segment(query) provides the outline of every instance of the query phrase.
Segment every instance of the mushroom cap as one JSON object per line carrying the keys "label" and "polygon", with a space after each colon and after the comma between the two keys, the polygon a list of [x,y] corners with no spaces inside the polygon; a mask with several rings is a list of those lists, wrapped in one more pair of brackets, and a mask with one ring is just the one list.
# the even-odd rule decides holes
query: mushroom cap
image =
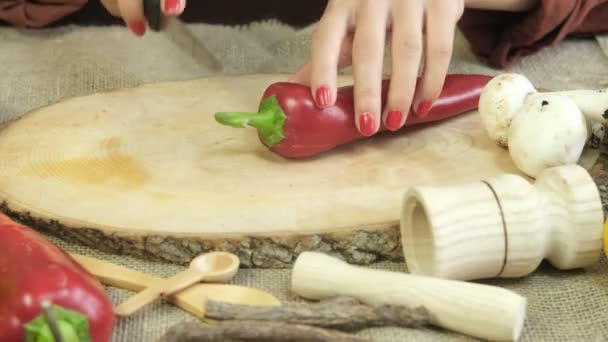
{"label": "mushroom cap", "polygon": [[494,77],[484,88],[480,96],[478,107],[482,123],[489,137],[500,145],[504,146],[508,146],[508,136],[509,128],[514,117],[524,102],[527,95],[537,92],[531,82],[525,76],[514,73],[505,73]]}
{"label": "mushroom cap", "polygon": [[522,108],[512,121],[508,136],[509,142],[509,152],[513,161],[519,169],[529,176],[534,178],[546,168],[578,163],[586,142],[588,134],[587,123],[583,114],[574,101],[567,97],[553,94],[546,94],[538,93],[527,97]]}

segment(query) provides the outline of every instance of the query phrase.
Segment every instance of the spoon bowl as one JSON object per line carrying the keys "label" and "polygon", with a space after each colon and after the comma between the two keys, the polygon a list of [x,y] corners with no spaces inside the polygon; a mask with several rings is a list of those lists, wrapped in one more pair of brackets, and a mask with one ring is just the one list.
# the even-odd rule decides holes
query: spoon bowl
{"label": "spoon bowl", "polygon": [[[205,273],[204,279],[208,282],[226,282],[232,279],[238,271],[240,264],[239,258],[234,254],[226,252],[210,252],[198,256],[191,261],[189,268],[196,271]],[[167,290],[163,292],[168,292]]]}
{"label": "spoon bowl", "polygon": [[132,296],[117,307],[115,311],[117,315],[126,316],[132,314],[144,306],[154,301],[159,297],[168,297],[188,287],[204,280],[212,282],[227,282],[235,276],[239,268],[240,264],[239,258],[234,254],[227,252],[221,252],[217,251],[203,254],[192,260],[189,266],[186,270],[171,277],[155,283],[144,290]]}

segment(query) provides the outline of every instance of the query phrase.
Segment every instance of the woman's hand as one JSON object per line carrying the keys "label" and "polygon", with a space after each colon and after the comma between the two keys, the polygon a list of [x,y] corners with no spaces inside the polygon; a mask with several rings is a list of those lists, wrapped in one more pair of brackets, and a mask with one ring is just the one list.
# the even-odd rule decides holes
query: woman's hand
{"label": "woman's hand", "polygon": [[[326,107],[335,103],[338,69],[353,64],[355,100],[355,121],[360,132],[366,136],[376,134],[382,121],[387,128],[394,131],[402,127],[412,107],[416,115],[426,116],[442,89],[452,54],[455,27],[464,10],[464,0],[330,0],[312,36],[311,60],[295,74],[291,81],[309,84],[318,107]],[[381,85],[385,43],[391,35],[392,61],[391,83],[384,111],[381,105]],[[420,82],[416,79],[422,61],[424,66]]]}
{"label": "woman's hand", "polygon": [[[114,16],[122,18],[133,33],[138,36],[142,36],[145,34],[147,26],[143,8],[143,0],[101,0],[104,7]],[[155,0],[161,2],[161,12],[166,16],[177,16],[181,15],[186,5],[186,0]]]}

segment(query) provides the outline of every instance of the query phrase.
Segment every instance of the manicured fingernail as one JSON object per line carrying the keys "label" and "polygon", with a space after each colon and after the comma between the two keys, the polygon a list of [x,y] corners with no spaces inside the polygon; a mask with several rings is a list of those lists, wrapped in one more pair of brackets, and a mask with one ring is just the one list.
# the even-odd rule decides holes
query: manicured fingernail
{"label": "manicured fingernail", "polygon": [[421,117],[425,117],[428,113],[430,110],[432,105],[431,101],[422,101],[418,106],[418,108],[416,112],[417,116]]}
{"label": "manicured fingernail", "polygon": [[328,87],[326,86],[320,86],[316,91],[315,97],[318,105],[323,108],[329,106],[330,102],[330,97],[331,95]]}
{"label": "manicured fingernail", "polygon": [[165,0],[164,5],[164,12],[168,14],[179,14],[181,11],[181,1],[179,0]]}
{"label": "manicured fingernail", "polygon": [[398,130],[400,127],[401,122],[403,115],[401,111],[393,110],[392,110],[388,112],[388,113],[386,121],[386,126],[389,130],[394,131]]}
{"label": "manicured fingernail", "polygon": [[365,136],[370,136],[374,134],[375,130],[375,126],[373,117],[371,113],[367,112],[360,114],[360,118],[359,120],[361,133]]}
{"label": "manicured fingernail", "polygon": [[142,22],[133,22],[128,25],[130,29],[135,35],[140,36],[140,37],[144,35],[146,31],[146,27],[144,23]]}

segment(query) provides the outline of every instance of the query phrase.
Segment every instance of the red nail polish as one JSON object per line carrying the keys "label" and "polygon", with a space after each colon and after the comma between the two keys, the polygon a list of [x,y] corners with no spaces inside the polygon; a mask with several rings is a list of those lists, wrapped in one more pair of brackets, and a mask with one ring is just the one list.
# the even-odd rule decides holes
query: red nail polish
{"label": "red nail polish", "polygon": [[164,5],[165,5],[164,12],[168,14],[179,14],[181,10],[181,4],[180,0],[165,0]]}
{"label": "red nail polish", "polygon": [[136,35],[141,37],[142,36],[144,35],[146,31],[146,27],[144,23],[142,22],[133,22],[128,25],[130,30]]}
{"label": "red nail polish", "polygon": [[386,126],[389,130],[394,131],[398,130],[400,127],[401,121],[403,116],[401,111],[394,110],[390,110],[392,111],[389,111],[386,119]]}
{"label": "red nail polish", "polygon": [[372,114],[368,112],[364,112],[366,113],[362,113],[359,120],[361,133],[365,136],[370,136],[374,134],[375,130],[375,125]]}
{"label": "red nail polish", "polygon": [[430,110],[432,105],[431,101],[421,101],[416,112],[417,116],[421,117],[422,118],[426,116]]}
{"label": "red nail polish", "polygon": [[330,97],[331,95],[329,89],[325,86],[320,86],[316,91],[315,95],[317,103],[317,104],[323,108],[329,106],[330,102]]}

